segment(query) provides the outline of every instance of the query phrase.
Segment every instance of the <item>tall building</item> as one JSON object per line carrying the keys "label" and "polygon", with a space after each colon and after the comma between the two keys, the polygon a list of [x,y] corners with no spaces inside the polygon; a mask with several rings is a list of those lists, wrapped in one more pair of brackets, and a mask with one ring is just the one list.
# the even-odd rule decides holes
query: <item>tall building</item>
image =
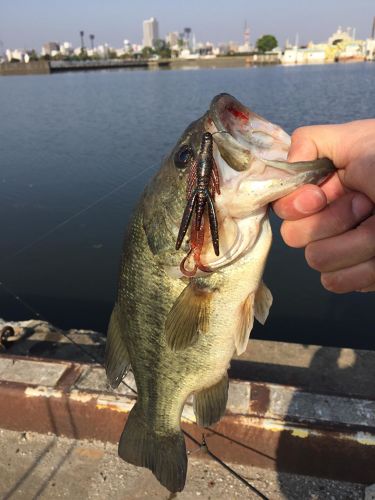
{"label": "tall building", "polygon": [[143,23],[143,46],[146,47],[152,47],[155,45],[155,41],[159,38],[158,27],[158,23],[156,19],[152,17],[148,20],[144,20]]}
{"label": "tall building", "polygon": [[179,33],[177,32],[169,32],[166,37],[166,41],[169,45],[171,47],[178,45],[178,41],[180,37]]}

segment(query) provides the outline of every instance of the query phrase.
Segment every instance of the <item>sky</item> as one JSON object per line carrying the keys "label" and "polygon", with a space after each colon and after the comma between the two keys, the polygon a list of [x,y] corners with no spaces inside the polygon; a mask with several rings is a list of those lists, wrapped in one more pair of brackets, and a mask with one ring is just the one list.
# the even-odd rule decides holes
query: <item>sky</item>
{"label": "sky", "polygon": [[343,28],[355,26],[357,38],[367,38],[370,34],[375,8],[375,0],[188,0],[51,0],[0,0],[0,49],[11,48],[34,48],[39,51],[43,43],[50,41],[64,42],[69,40],[75,47],[80,45],[79,31],[84,30],[87,46],[89,33],[95,34],[95,41],[98,45],[106,42],[115,47],[121,47],[124,39],[128,39],[133,43],[142,43],[142,21],[154,16],[159,22],[159,33],[162,38],[170,31],[182,31],[186,27],[190,27],[194,33],[197,41],[218,43],[229,41],[242,42],[245,20],[249,24],[251,43],[264,34],[274,34],[282,47],[286,40],[294,41],[297,33],[301,44],[311,41],[326,41],[340,24]]}

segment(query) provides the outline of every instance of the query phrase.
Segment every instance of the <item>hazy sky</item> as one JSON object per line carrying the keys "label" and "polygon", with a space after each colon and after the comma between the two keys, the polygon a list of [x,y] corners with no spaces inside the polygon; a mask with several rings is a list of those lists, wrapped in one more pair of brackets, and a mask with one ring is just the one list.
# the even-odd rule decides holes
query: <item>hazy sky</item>
{"label": "hazy sky", "polygon": [[42,44],[48,41],[71,41],[75,46],[79,46],[79,31],[84,29],[88,45],[88,34],[93,33],[97,44],[106,42],[115,47],[120,47],[125,38],[135,43],[142,43],[142,21],[152,16],[158,19],[161,38],[171,31],[182,31],[184,27],[191,27],[198,41],[224,42],[230,40],[242,42],[244,23],[246,19],[251,30],[251,41],[254,42],[260,35],[268,33],[274,34],[282,46],[287,38],[293,41],[298,31],[300,43],[305,43],[311,40],[324,42],[339,25],[355,27],[358,38],[365,38],[369,36],[375,11],[375,0],[369,0],[170,0],[57,0],[0,0],[0,38],[4,48],[33,48],[40,50]]}

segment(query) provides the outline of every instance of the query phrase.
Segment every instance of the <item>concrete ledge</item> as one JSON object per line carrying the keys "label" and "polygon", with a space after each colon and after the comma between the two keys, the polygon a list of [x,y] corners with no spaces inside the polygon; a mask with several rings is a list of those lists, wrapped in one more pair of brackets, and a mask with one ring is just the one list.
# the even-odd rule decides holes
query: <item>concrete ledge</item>
{"label": "concrete ledge", "polygon": [[3,76],[11,75],[46,74],[50,74],[50,69],[48,61],[30,61],[29,63],[17,62],[12,63],[8,62],[4,62],[0,64],[0,75],[5,75]]}
{"label": "concrete ledge", "polygon": [[[191,403],[186,404],[183,416],[183,428],[200,442],[204,431],[209,448],[223,460],[291,472],[369,484],[375,482],[375,470],[372,465],[375,460],[375,402],[370,400],[309,393],[296,388],[272,384],[231,380],[227,414],[217,426],[204,430],[196,425]],[[124,385],[119,391],[111,391],[106,384],[104,369],[99,366],[64,361],[32,359],[4,354],[0,358],[0,426],[5,429],[48,433],[79,439],[95,439],[117,443],[128,414],[135,400],[133,391]],[[196,451],[198,446],[187,437],[187,446],[190,451]],[[134,388],[134,381],[130,373],[125,382]]]}
{"label": "concrete ledge", "polygon": [[[363,350],[288,343],[250,339],[247,349],[242,356],[231,360],[230,377],[234,379],[283,385],[292,385],[308,392],[331,395],[339,395],[371,400],[375,400],[374,379],[375,381],[375,352]],[[89,363],[94,359],[103,364],[106,337],[101,333],[85,330],[69,330],[64,332],[42,321],[34,320],[15,322],[6,322],[0,319],[0,350],[8,354]],[[15,334],[3,346],[1,331],[9,325]],[[77,348],[77,344],[83,347],[86,353]],[[68,340],[67,335],[74,343]]]}

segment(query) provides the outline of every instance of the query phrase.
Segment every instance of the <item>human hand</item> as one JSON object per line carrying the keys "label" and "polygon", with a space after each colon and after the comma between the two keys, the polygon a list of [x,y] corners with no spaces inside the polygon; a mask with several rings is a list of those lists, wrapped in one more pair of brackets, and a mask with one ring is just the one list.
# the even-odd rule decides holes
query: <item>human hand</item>
{"label": "human hand", "polygon": [[303,127],[296,130],[293,134],[288,160],[293,162],[313,160],[320,157],[331,158],[338,171],[319,187],[312,185],[304,185],[289,195],[276,201],[273,206],[277,215],[284,219],[281,229],[282,238],[291,247],[305,247],[305,256],[309,265],[321,273],[321,282],[326,289],[338,293],[357,291],[375,291],[375,119],[358,121],[337,125],[323,125]]}

